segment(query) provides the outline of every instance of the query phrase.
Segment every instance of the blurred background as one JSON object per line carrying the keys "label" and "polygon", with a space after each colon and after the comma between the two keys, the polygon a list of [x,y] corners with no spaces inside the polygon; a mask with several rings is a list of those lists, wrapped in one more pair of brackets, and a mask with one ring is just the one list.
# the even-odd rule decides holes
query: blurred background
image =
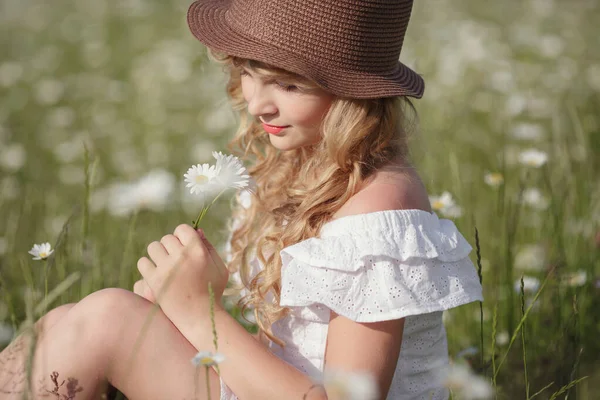
{"label": "blurred background", "polygon": [[[545,399],[565,387],[555,398],[598,399],[600,312],[600,4],[598,0],[506,0],[502,1],[436,0],[416,2],[401,59],[425,77],[425,98],[414,102],[419,113],[420,129],[413,139],[413,158],[427,186],[438,214],[453,220],[476,250],[471,255],[482,274],[485,302],[455,309],[445,315],[451,357],[466,360],[476,372],[494,382],[497,398],[527,399],[548,385],[536,398]],[[149,243],[196,217],[200,204],[184,190],[183,175],[193,163],[213,162],[211,151],[228,152],[225,146],[237,124],[225,98],[224,77],[219,68],[207,60],[205,48],[190,35],[184,18],[189,0],[0,0],[0,348],[8,343],[24,319],[37,317],[45,308],[76,301],[92,291],[111,286],[130,288],[139,277],[135,265]],[[204,221],[210,240],[224,247],[231,204],[225,199],[214,206]],[[27,252],[35,243],[50,242],[56,252],[46,261],[34,261]],[[226,305],[240,318],[232,299]],[[239,318],[252,331],[252,324]]]}

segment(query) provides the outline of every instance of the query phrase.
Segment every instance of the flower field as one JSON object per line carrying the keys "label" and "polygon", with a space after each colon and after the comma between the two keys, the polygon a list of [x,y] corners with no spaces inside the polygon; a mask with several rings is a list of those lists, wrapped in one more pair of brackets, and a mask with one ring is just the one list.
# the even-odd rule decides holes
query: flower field
{"label": "flower field", "polygon": [[[585,400],[599,398],[600,310],[600,59],[600,3],[596,0],[505,0],[499,3],[468,0],[440,0],[416,3],[400,59],[425,77],[425,97],[415,102],[419,117],[418,129],[412,139],[413,158],[431,195],[431,203],[439,215],[453,220],[473,247],[472,258],[479,268],[484,288],[485,302],[464,306],[445,315],[450,355],[457,365],[469,365],[468,374],[460,372],[447,379],[456,399],[478,398],[472,372],[492,386],[497,399],[558,399]],[[146,245],[197,217],[200,206],[183,178],[190,165],[213,162],[212,151],[230,152],[224,147],[236,128],[236,118],[226,102],[222,71],[208,61],[205,49],[191,36],[185,23],[186,0],[61,0],[54,2],[35,0],[3,0],[0,4],[0,349],[8,343],[24,321],[36,319],[47,309],[77,300],[103,287],[131,288],[139,276],[135,262],[144,255]],[[210,240],[224,247],[231,204],[224,195],[200,222]],[[235,316],[240,316],[231,298],[227,305]]]}

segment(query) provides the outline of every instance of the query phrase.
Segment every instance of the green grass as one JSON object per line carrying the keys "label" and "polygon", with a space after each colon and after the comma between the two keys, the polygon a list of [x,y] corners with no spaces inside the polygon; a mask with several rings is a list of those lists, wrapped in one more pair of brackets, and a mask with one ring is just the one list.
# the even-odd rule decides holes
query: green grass
{"label": "green grass", "polygon": [[[594,28],[600,21],[600,7],[589,1],[563,2],[450,0],[416,4],[401,58],[425,77],[425,98],[415,102],[420,116],[419,134],[413,139],[413,157],[432,196],[449,190],[463,211],[454,221],[474,248],[473,260],[480,268],[486,301],[450,311],[446,325],[451,357],[474,345],[479,353],[466,357],[476,371],[494,382],[498,399],[592,399],[597,391],[600,320],[600,124],[600,40]],[[0,7],[0,321],[16,329],[54,306],[75,301],[104,286],[130,288],[139,277],[135,264],[148,243],[195,218],[199,209],[182,195],[183,174],[191,164],[210,161],[211,150],[223,150],[237,122],[224,100],[223,78],[217,67],[207,62],[204,49],[190,35],[184,22],[185,2],[163,1],[128,2],[66,1],[55,3],[7,0]],[[169,197],[169,206],[118,216],[111,214],[108,191],[112,184],[137,180],[155,168],[174,175],[175,187]],[[202,221],[210,240],[223,245],[229,209],[227,200],[217,203]],[[522,166],[515,160],[518,153],[531,147],[548,153],[548,161],[541,169]],[[27,252],[34,243],[49,241],[57,250],[47,262],[32,261]],[[545,282],[540,293],[520,288],[523,275]],[[483,183],[486,171],[502,173],[505,182],[496,189]],[[545,200],[524,204],[530,188],[537,188]],[[574,273],[585,273],[585,282],[575,282]],[[526,258],[527,245],[538,249]],[[530,133],[529,138],[517,138],[518,132]]]}

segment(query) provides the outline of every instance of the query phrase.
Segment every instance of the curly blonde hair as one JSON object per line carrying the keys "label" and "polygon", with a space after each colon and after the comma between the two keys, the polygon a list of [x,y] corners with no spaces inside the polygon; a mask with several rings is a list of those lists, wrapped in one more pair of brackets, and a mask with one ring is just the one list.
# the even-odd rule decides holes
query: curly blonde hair
{"label": "curly blonde hair", "polygon": [[[248,165],[248,171],[257,184],[253,192],[251,204],[247,209],[238,204],[233,211],[229,226],[232,230],[230,272],[239,272],[242,283],[249,293],[240,299],[239,305],[244,313],[249,307],[253,308],[260,332],[279,345],[286,345],[272,333],[271,325],[289,313],[289,309],[280,306],[282,261],[279,252],[284,248],[318,235],[321,228],[353,196],[372,173],[394,160],[401,160],[408,166],[408,143],[413,120],[407,118],[409,110],[416,116],[414,108],[406,97],[367,99],[334,98],[321,124],[322,139],[317,144],[288,151],[281,151],[271,145],[268,136],[257,119],[248,114],[245,100],[242,94],[240,70],[242,66],[270,78],[292,82],[301,87],[317,87],[315,83],[292,73],[258,62],[210,52],[211,58],[223,64],[229,78],[226,88],[233,107],[240,115],[240,125],[234,137],[228,144],[228,149]],[[252,277],[249,261],[256,256],[265,268]],[[237,228],[233,230],[233,221],[238,221]],[[272,296],[268,302],[267,294]]]}

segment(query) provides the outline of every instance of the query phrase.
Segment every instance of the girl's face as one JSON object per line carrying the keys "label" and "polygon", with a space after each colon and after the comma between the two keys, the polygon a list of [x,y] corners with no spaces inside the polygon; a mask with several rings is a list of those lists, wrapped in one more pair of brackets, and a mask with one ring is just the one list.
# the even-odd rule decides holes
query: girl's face
{"label": "girl's face", "polygon": [[242,92],[247,104],[248,112],[261,122],[265,131],[269,133],[271,144],[282,151],[287,151],[318,143],[321,138],[320,125],[333,100],[333,96],[322,89],[304,84],[298,81],[290,81],[284,78],[263,74],[246,67],[240,66]]}

